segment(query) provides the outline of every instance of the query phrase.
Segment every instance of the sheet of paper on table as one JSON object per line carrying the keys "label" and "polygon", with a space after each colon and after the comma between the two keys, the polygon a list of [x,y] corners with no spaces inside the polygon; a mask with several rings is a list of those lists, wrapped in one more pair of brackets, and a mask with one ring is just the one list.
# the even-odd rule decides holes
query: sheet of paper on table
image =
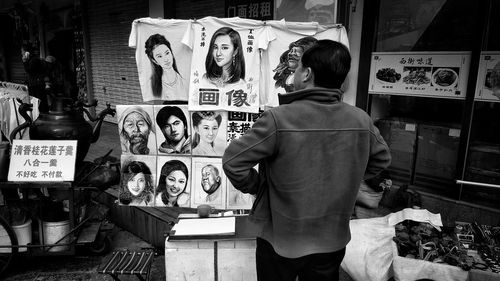
{"label": "sheet of paper on table", "polygon": [[174,225],[171,231],[172,235],[177,236],[217,235],[235,235],[235,217],[219,217],[217,218],[211,218],[189,219],[180,219],[178,223]]}
{"label": "sheet of paper on table", "polygon": [[421,222],[426,222],[434,226],[437,230],[441,231],[441,227],[443,226],[440,214],[436,214],[432,213],[425,209],[417,209],[407,208],[403,210],[395,213],[393,213],[389,216],[388,221],[389,225],[394,225],[405,220],[411,220]]}

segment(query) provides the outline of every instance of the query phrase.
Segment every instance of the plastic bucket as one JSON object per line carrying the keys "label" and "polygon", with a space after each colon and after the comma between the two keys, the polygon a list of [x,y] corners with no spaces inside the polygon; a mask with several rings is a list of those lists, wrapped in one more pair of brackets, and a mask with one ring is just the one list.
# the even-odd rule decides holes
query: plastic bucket
{"label": "plastic bucket", "polygon": [[[16,234],[19,246],[30,244],[32,241],[32,222],[33,221],[29,220],[27,222],[21,225],[13,226],[12,227],[12,228]],[[19,247],[19,252],[25,252],[27,251],[27,247]]]}
{"label": "plastic bucket", "polygon": [[[44,244],[54,244],[70,232],[70,220],[65,221],[53,222],[42,222],[43,228],[43,238]],[[50,252],[57,252],[66,251],[70,249],[70,245],[63,246],[59,246],[45,247]],[[62,244],[68,244],[70,241],[70,234],[63,239],[63,240],[58,243]]]}
{"label": "plastic bucket", "polygon": [[[3,246],[11,246],[12,244],[7,232],[3,227],[0,227],[0,245]],[[0,248],[0,253],[11,253],[11,248]]]}

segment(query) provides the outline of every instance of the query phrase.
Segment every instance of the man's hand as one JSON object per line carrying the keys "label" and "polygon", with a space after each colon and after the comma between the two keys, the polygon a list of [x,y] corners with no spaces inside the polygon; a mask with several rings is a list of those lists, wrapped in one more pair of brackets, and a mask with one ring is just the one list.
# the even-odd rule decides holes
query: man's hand
{"label": "man's hand", "polygon": [[22,61],[25,62],[29,59],[30,55],[30,53],[28,52],[24,52],[24,54],[22,56]]}

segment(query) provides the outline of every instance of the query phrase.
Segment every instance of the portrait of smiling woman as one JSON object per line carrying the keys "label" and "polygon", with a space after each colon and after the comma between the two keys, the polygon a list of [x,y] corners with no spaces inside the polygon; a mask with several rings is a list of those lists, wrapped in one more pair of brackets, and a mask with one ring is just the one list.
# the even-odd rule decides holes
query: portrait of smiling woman
{"label": "portrait of smiling woman", "polygon": [[206,73],[203,75],[203,79],[216,86],[221,88],[228,84],[245,84],[245,63],[240,35],[237,31],[229,27],[222,27],[214,32],[211,39],[205,62]]}
{"label": "portrait of smiling woman", "polygon": [[121,172],[122,173],[121,180],[119,198],[119,203],[123,205],[136,206],[154,206],[154,190],[152,174],[150,169],[143,161],[132,161],[124,165]]}
{"label": "portrait of smiling woman", "polygon": [[179,160],[169,160],[162,166],[157,189],[155,201],[155,206],[163,206],[172,207],[185,206],[189,201],[190,197],[189,193],[186,189],[188,185],[189,172],[186,164]]}
{"label": "portrait of smiling woman", "polygon": [[[212,111],[201,111],[197,112],[193,112],[192,114],[193,132],[194,130],[192,145],[192,155],[215,156],[221,156],[225,148],[223,147],[216,146],[216,142],[218,135],[222,122],[222,117],[221,113]],[[224,127],[222,130],[224,131]]]}
{"label": "portrait of smiling woman", "polygon": [[151,85],[152,97],[144,97],[144,101],[153,100],[166,100],[170,101],[174,100],[185,101],[187,100],[187,85],[178,70],[175,58],[169,41],[162,34],[153,34],[145,41],[145,52],[151,63],[152,71],[151,77],[148,83]]}

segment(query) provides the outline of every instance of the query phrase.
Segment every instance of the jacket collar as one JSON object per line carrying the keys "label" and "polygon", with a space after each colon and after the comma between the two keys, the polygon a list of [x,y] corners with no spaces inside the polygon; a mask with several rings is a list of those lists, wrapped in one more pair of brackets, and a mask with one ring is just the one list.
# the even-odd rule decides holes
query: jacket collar
{"label": "jacket collar", "polygon": [[339,103],[342,99],[342,92],[338,89],[334,89],[318,87],[313,88],[305,89],[285,94],[278,94],[279,102],[280,105],[287,104],[291,103],[295,101],[305,99],[319,102],[324,103]]}

